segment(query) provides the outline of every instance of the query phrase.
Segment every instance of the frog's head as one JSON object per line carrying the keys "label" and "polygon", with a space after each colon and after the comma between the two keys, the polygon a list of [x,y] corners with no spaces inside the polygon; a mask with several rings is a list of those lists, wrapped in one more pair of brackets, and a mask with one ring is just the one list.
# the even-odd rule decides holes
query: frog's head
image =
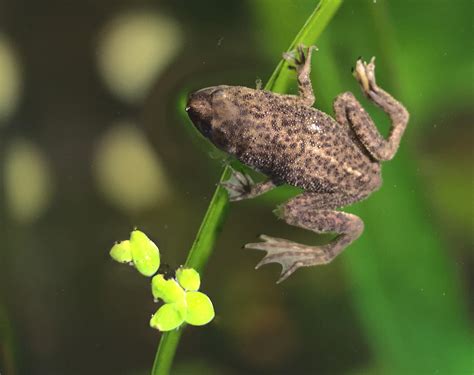
{"label": "frog's head", "polygon": [[201,133],[218,147],[229,152],[231,133],[237,119],[240,113],[239,108],[235,101],[236,97],[234,92],[238,87],[221,85],[202,89],[190,94],[188,100],[187,105],[185,110],[196,127]]}

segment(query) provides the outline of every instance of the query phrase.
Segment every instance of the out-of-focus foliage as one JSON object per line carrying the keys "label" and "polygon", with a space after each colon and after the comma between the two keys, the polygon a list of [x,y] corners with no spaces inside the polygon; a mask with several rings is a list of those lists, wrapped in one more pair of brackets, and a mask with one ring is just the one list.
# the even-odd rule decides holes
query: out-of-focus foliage
{"label": "out-of-focus foliage", "polygon": [[21,80],[20,63],[11,43],[6,36],[0,33],[0,127],[12,115],[18,103],[21,89]]}
{"label": "out-of-focus foliage", "polygon": [[16,139],[11,141],[5,151],[3,182],[7,201],[7,215],[16,222],[25,224],[33,222],[42,215],[50,202],[52,193],[52,182],[53,178],[47,161],[43,151],[35,144],[24,139]]}
{"label": "out-of-focus foliage", "polygon": [[95,154],[94,170],[98,186],[108,201],[126,211],[133,212],[145,210],[156,204],[162,204],[171,194],[162,162],[150,147],[144,135],[136,125],[125,122],[113,125],[101,138]]}
{"label": "out-of-focus foliage", "polygon": [[133,103],[140,102],[144,99],[156,78],[176,56],[182,44],[182,35],[181,30],[174,19],[158,13],[141,11],[136,13],[127,12],[112,19],[105,28],[100,41],[98,53],[98,65],[106,84],[113,93],[125,101]]}

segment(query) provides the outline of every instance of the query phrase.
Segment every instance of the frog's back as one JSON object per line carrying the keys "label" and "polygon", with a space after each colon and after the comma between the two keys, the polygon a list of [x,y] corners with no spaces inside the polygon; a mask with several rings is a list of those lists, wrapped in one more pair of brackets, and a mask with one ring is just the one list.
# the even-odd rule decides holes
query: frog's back
{"label": "frog's back", "polygon": [[260,91],[247,103],[239,103],[241,115],[237,128],[242,130],[239,135],[242,140],[242,147],[236,149],[236,156],[243,162],[266,174],[275,180],[287,183],[314,192],[345,190],[346,191],[357,190],[373,181],[374,176],[380,173],[380,164],[373,160],[353,134],[352,129],[338,123],[330,116],[314,108],[301,105],[297,97]]}

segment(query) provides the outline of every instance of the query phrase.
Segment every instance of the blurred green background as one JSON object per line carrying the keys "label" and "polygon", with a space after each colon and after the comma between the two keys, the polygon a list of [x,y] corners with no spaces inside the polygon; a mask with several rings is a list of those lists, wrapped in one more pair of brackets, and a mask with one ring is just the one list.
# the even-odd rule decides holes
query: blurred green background
{"label": "blurred green background", "polygon": [[[183,112],[183,100],[191,90],[218,84],[236,84],[254,87],[256,79],[266,80],[317,2],[312,0],[187,1],[183,0],[93,1],[72,2],[9,0],[0,3],[0,224],[0,374],[145,374],[150,370],[160,334],[148,328],[149,317],[156,308],[150,297],[148,282],[135,271],[112,262],[107,253],[114,240],[126,238],[131,227],[137,226],[152,236],[171,265],[183,264],[226,159],[195,132]],[[314,57],[312,75],[319,109],[332,113],[331,102],[340,91],[353,91],[372,114],[383,133],[388,129],[388,120],[363,99],[349,71],[358,56],[377,56],[377,82],[403,102],[412,115],[397,158],[384,165],[384,186],[369,199],[348,209],[361,215],[367,226],[362,237],[329,266],[300,270],[282,285],[274,285],[280,269],[275,265],[253,270],[263,253],[240,248],[262,233],[313,244],[330,239],[287,226],[272,215],[272,209],[293,191],[284,187],[255,200],[231,205],[226,222],[205,273],[202,289],[214,300],[217,315],[210,327],[187,327],[178,350],[173,374],[472,374],[474,300],[472,126],[473,107],[472,0],[396,1],[346,0],[323,34]]]}

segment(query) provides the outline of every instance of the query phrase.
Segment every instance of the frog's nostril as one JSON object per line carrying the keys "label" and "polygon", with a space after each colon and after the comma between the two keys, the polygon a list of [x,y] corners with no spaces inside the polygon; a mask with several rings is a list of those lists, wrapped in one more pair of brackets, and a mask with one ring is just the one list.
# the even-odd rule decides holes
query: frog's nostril
{"label": "frog's nostril", "polygon": [[189,106],[186,106],[185,111],[186,111],[188,115],[193,121],[199,117],[197,112],[196,108],[191,105],[187,105]]}

